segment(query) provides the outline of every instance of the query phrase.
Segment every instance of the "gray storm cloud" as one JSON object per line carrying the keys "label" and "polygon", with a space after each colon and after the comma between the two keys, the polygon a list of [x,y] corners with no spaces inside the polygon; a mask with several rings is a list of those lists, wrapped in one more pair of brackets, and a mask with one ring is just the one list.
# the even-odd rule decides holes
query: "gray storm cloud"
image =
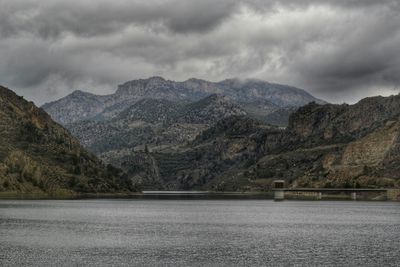
{"label": "gray storm cloud", "polygon": [[40,1],[0,0],[0,82],[39,104],[58,98],[78,89],[100,94],[112,92],[118,84],[128,80],[156,75],[160,75],[169,79],[182,80],[193,77],[216,81],[230,77],[255,77],[274,82],[289,84],[304,88],[316,96],[334,102],[353,102],[365,96],[381,94],[393,94],[399,92],[400,50],[400,1],[351,0],[347,1],[308,0],[258,1],[204,0],[104,1],[83,0],[77,1],[45,0]]}

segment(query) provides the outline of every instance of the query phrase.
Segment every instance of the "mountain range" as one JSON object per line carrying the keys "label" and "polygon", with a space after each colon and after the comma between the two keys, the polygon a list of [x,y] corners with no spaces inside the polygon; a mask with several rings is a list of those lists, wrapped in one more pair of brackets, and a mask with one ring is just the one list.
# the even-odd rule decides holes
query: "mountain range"
{"label": "mountain range", "polygon": [[[81,141],[83,145],[107,163],[124,170],[133,182],[147,189],[200,189],[229,191],[246,190],[268,190],[273,179],[285,179],[290,186],[317,187],[393,187],[399,185],[399,134],[400,96],[366,98],[353,105],[333,105],[314,98],[303,90],[256,80],[227,80],[217,83],[193,79],[183,82],[166,81],[158,76],[150,79],[131,81],[119,86],[115,95],[97,96],[80,92],[76,92],[60,100],[43,106],[54,118],[61,122]],[[89,112],[78,112],[84,108]]]}
{"label": "mountain range", "polygon": [[[287,125],[289,114],[294,111],[300,106],[313,101],[321,103],[325,102],[315,98],[302,89],[283,85],[273,84],[264,81],[252,79],[245,80],[231,79],[215,83],[197,79],[192,79],[182,82],[169,81],[159,77],[130,81],[120,85],[114,94],[102,96],[77,91],[57,101],[44,105],[43,108],[56,120],[64,124],[83,145],[106,162],[122,168],[135,177],[135,181],[150,188],[154,188],[154,181],[161,179],[156,167],[162,160],[148,155],[138,162],[149,167],[137,166],[140,170],[144,169],[145,173],[138,173],[127,168],[127,158],[136,157],[146,150],[161,156],[167,151],[180,151],[186,145],[192,142],[205,131],[221,120],[231,117],[247,117],[263,121],[269,119],[279,125]],[[165,182],[156,182],[165,186]]]}
{"label": "mountain range", "polygon": [[76,91],[69,95],[59,100],[43,105],[42,108],[50,114],[54,120],[64,125],[84,120],[100,120],[112,118],[138,101],[142,99],[158,99],[171,101],[179,104],[198,101],[213,94],[219,94],[227,97],[237,104],[241,105],[250,115],[262,119],[267,115],[282,108],[302,106],[310,102],[325,103],[325,102],[312,96],[304,90],[290,86],[270,83],[261,80],[251,79],[244,80],[236,79],[229,79],[219,82],[212,82],[196,79],[192,79],[182,82],[177,82],[163,79],[162,77],[153,77],[146,79],[142,79],[130,81],[118,86],[117,90],[114,94],[106,95],[96,95],[80,91]]}
{"label": "mountain range", "polygon": [[[45,106],[50,115],[64,122],[64,127],[57,123],[43,110],[4,87],[0,88],[0,192],[11,192],[57,194],[68,194],[76,192],[132,192],[139,188],[170,190],[260,191],[269,190],[274,179],[284,179],[291,187],[400,187],[400,95],[366,98],[353,105],[328,104],[322,101],[313,101],[302,106],[289,105],[288,99],[294,102],[297,95],[270,104],[278,107],[273,111],[260,112],[274,98],[263,96],[257,100],[255,90],[245,98],[242,94],[223,94],[207,87],[208,92],[201,96],[197,89],[189,95],[169,89],[152,88],[150,92],[128,84],[142,84],[165,81],[159,77],[127,83],[119,87],[115,95],[124,92],[130,96],[122,97],[112,105],[90,105],[110,96],[97,96],[78,92]],[[286,112],[286,127],[269,124],[255,115],[254,109],[264,118],[273,113]],[[86,108],[92,113],[81,113],[70,119],[62,114],[62,110],[72,113],[74,107]],[[139,94],[131,97],[130,90]],[[253,103],[247,106],[243,103]]]}

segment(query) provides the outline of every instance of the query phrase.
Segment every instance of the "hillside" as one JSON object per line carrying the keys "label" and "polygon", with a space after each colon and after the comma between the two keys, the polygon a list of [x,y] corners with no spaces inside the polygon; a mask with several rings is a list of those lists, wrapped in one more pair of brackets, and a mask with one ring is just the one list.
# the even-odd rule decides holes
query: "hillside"
{"label": "hillside", "polygon": [[167,123],[173,120],[173,118],[177,115],[184,105],[184,104],[179,102],[175,102],[163,99],[154,99],[144,98],[135,103],[131,106],[126,109],[116,116],[115,120],[132,121],[141,121],[154,124],[161,123]]}
{"label": "hillside", "polygon": [[[269,126],[244,116],[235,116],[226,118],[204,131],[191,142],[175,151],[167,150],[151,151],[134,153],[128,157],[122,157],[119,164],[134,176],[140,173],[143,184],[149,186],[151,179],[157,179],[158,187],[161,183],[165,188],[174,189],[242,190],[264,190],[269,189],[274,179],[285,179],[290,187],[370,187],[400,187],[400,95],[396,96],[367,98],[354,105],[320,105],[312,103],[296,111],[290,118],[289,128],[285,129]],[[152,171],[140,169],[138,162],[146,162]]]}
{"label": "hillside", "polygon": [[182,189],[186,190],[195,189],[230,190],[240,190],[245,183],[240,184],[236,182],[227,181],[226,187],[211,185],[218,176],[249,167],[255,160],[263,155],[264,151],[262,144],[266,134],[270,131],[281,131],[274,127],[268,126],[245,116],[231,116],[221,120],[213,126],[200,133],[194,140],[182,146],[178,146],[171,148],[152,150],[144,150],[123,154],[124,153],[116,154],[109,158],[110,162],[126,170],[131,176],[136,177],[136,181],[145,188],[150,189],[166,189],[171,190]]}
{"label": "hillside", "polygon": [[320,103],[326,103],[321,100],[317,99],[305,91],[301,89],[289,86],[270,83],[264,81],[253,79],[242,80],[236,79],[230,79],[219,82],[212,82],[196,79],[191,79],[181,82],[166,80],[160,77],[152,77],[147,79],[142,79],[130,81],[118,86],[117,91],[113,94],[100,96],[77,91],[59,100],[43,105],[43,109],[47,111],[52,117],[56,121],[64,125],[67,124],[89,119],[96,120],[108,119],[113,118],[137,102],[142,99],[155,99],[185,103],[198,101],[211,95],[216,94],[224,95],[237,104],[241,105],[247,113],[262,117],[272,112],[284,107],[299,107],[313,101]]}
{"label": "hillside", "polygon": [[244,115],[247,113],[239,106],[226,97],[219,95],[212,95],[195,102],[186,104],[174,102],[168,100],[154,99],[143,99],[137,102],[114,118],[109,120],[95,121],[83,121],[66,125],[73,135],[77,137],[84,145],[92,151],[99,154],[104,153],[111,152],[119,154],[121,151],[132,150],[143,150],[145,144],[154,149],[181,145],[192,140],[204,130],[221,119],[229,117],[233,115]]}
{"label": "hillside", "polygon": [[70,194],[74,192],[118,192],[133,190],[133,185],[127,178],[122,176],[121,171],[111,166],[106,166],[92,154],[81,147],[77,139],[71,136],[67,130],[53,121],[47,113],[8,89],[0,86],[0,192],[19,193],[37,193],[57,195],[64,194]]}

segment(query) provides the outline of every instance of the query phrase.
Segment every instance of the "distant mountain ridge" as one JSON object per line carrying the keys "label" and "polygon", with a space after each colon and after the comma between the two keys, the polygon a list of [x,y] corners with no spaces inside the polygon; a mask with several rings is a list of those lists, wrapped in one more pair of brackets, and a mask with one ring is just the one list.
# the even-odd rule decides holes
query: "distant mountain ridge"
{"label": "distant mountain ridge", "polygon": [[69,95],[56,101],[44,104],[42,107],[51,115],[53,119],[65,125],[66,124],[88,119],[105,119],[113,117],[141,99],[147,98],[152,99],[161,99],[176,102],[191,102],[199,100],[213,94],[220,94],[228,97],[245,108],[258,106],[262,114],[273,111],[282,107],[296,106],[296,107],[304,105],[310,102],[325,103],[325,102],[314,97],[305,91],[301,89],[289,86],[269,83],[264,81],[253,79],[242,80],[236,79],[229,79],[219,82],[212,82],[196,79],[191,79],[182,82],[178,82],[167,80],[161,77],[153,77],[146,79],[141,79],[130,81],[118,86],[117,90],[114,94],[108,95],[96,95],[80,91],[76,91]]}

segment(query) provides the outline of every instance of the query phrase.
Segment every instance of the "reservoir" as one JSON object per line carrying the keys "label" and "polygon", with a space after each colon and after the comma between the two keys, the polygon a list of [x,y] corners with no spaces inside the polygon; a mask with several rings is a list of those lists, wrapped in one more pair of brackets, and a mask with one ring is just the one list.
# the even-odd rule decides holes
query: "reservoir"
{"label": "reservoir", "polygon": [[202,199],[141,199],[31,200],[0,200],[0,266],[185,266],[400,266],[400,206],[398,202],[319,201],[288,201],[278,202],[262,199]]}

